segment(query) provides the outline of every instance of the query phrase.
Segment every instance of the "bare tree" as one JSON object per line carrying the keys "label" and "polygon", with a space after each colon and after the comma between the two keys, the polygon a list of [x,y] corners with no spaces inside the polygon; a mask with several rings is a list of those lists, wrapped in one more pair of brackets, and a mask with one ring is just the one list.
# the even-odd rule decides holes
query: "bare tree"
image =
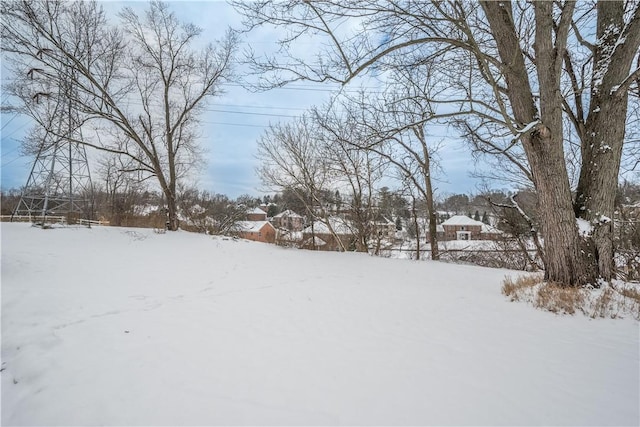
{"label": "bare tree", "polygon": [[[21,98],[24,108],[39,126],[58,137],[126,157],[133,161],[130,172],[141,172],[156,179],[165,197],[168,211],[168,228],[175,231],[178,226],[176,198],[177,183],[194,168],[199,159],[198,138],[198,120],[207,99],[220,93],[220,85],[228,79],[237,42],[231,31],[216,45],[210,44],[202,49],[193,49],[193,43],[202,31],[193,25],[181,23],[163,2],[151,2],[144,16],[140,17],[129,7],[120,12],[121,27],[110,27],[103,9],[95,2],[25,1],[2,2],[2,50],[11,63],[15,78],[11,93]],[[82,138],[71,136],[76,134],[51,125],[52,114],[42,111],[56,105],[61,97],[73,107],[77,119],[66,126],[84,129]]]}
{"label": "bare tree", "polygon": [[124,157],[109,155],[104,157],[99,161],[98,174],[102,181],[106,193],[109,216],[111,225],[119,226],[127,223],[127,216],[132,216],[137,213],[134,210],[136,203],[143,204],[139,197],[146,189],[146,184],[145,180],[126,171],[132,169],[132,160]]}
{"label": "bare tree", "polygon": [[314,221],[320,221],[326,224],[342,251],[347,249],[336,233],[331,223],[328,219],[331,209],[325,196],[332,193],[331,189],[333,174],[328,159],[323,151],[323,147],[312,120],[304,116],[298,120],[285,124],[276,124],[269,127],[259,140],[257,157],[261,162],[258,173],[264,183],[272,190],[278,191],[287,190],[294,193],[296,198],[300,201],[305,208],[305,215],[311,219],[312,234]]}
{"label": "bare tree", "polygon": [[[405,185],[411,185],[426,202],[426,212],[429,222],[429,237],[432,259],[439,260],[439,253],[436,230],[437,218],[434,203],[434,194],[432,182],[432,157],[437,148],[437,144],[427,143],[427,133],[425,129],[429,122],[439,119],[430,109],[429,79],[418,80],[414,77],[419,71],[413,70],[403,75],[398,72],[389,89],[378,99],[363,91],[356,97],[343,96],[339,101],[330,102],[328,112],[320,113],[316,108],[315,113],[319,123],[327,133],[331,133],[339,144],[348,145],[364,151],[368,151],[382,158],[396,169],[402,181],[406,181]],[[343,135],[340,129],[358,128],[357,135]]]}
{"label": "bare tree", "polygon": [[[253,58],[257,71],[266,72],[264,83],[270,84],[303,79],[347,83],[363,73],[387,69],[403,69],[437,57],[440,64],[438,78],[451,86],[440,98],[442,106],[454,107],[456,116],[467,124],[468,133],[479,144],[506,158],[532,181],[538,195],[538,207],[545,244],[545,279],[569,286],[577,286],[613,278],[613,255],[611,218],[625,134],[629,91],[637,84],[640,68],[634,65],[640,44],[640,4],[632,1],[599,1],[594,8],[571,1],[544,2],[506,1],[483,1],[479,3],[456,1],[407,2],[365,1],[340,2],[327,0],[319,2],[282,2],[236,3],[236,7],[245,15],[248,28],[261,25],[287,26],[288,35],[282,40],[283,52],[300,38],[323,36],[327,42],[314,63],[292,56],[279,61],[272,58]],[[575,201],[572,195],[564,143],[566,134],[563,119],[566,113],[573,119],[581,148],[580,177]],[[585,241],[579,234],[575,217],[585,218],[594,225],[593,235]],[[567,47],[585,45],[592,53],[572,57]],[[357,18],[358,24],[351,33],[342,24],[351,18]],[[591,41],[583,34],[595,19],[596,29]],[[573,80],[584,83],[585,90]]]}
{"label": "bare tree", "polygon": [[319,130],[318,138],[322,143],[322,152],[332,173],[333,186],[343,190],[342,194],[346,196],[343,205],[342,211],[346,213],[356,241],[355,246],[357,251],[365,252],[369,250],[369,244],[372,237],[376,243],[374,249],[375,255],[379,254],[381,242],[379,230],[376,225],[378,217],[375,195],[377,188],[387,169],[389,163],[386,158],[373,150],[363,149],[359,143],[370,136],[362,133],[362,127],[360,123],[342,119],[330,110],[323,115],[318,109],[314,109],[314,118]]}

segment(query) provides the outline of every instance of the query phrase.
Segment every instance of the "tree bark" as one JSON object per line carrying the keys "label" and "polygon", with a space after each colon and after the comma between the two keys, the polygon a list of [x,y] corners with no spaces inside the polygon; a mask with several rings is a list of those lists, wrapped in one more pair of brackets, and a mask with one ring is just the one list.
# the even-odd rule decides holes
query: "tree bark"
{"label": "tree bark", "polygon": [[[595,282],[595,270],[589,267],[589,260],[581,256],[580,239],[574,213],[570,188],[563,147],[562,101],[560,87],[561,64],[566,42],[566,35],[562,38],[563,27],[554,32],[553,2],[535,2],[536,34],[534,47],[540,95],[540,111],[537,110],[523,55],[515,28],[510,3],[483,1],[482,5],[490,25],[503,65],[503,71],[507,86],[507,94],[516,123],[520,128],[537,121],[534,130],[522,136],[522,144],[531,168],[535,188],[538,195],[538,207],[545,244],[545,279],[567,286],[579,286]],[[568,1],[563,12],[570,15],[575,4]]]}
{"label": "tree bark", "polygon": [[422,164],[424,176],[424,190],[427,207],[427,211],[429,222],[429,238],[431,257],[432,260],[440,260],[437,233],[437,217],[435,207],[431,175],[430,163],[431,157],[426,142],[426,137],[423,126],[421,126],[414,130],[422,146],[423,153],[422,160]]}
{"label": "tree bark", "polygon": [[600,1],[597,5],[597,17],[596,37],[600,42],[594,46],[594,67],[592,80],[590,109],[585,124],[581,144],[582,163],[574,207],[576,216],[590,222],[593,226],[591,255],[596,259],[598,276],[608,281],[614,277],[615,270],[613,236],[613,217],[617,185],[624,142],[629,90],[623,84],[629,77],[630,70],[640,45],[640,6],[637,6],[630,24],[624,26],[624,5],[622,1]]}
{"label": "tree bark", "polygon": [[179,227],[178,211],[176,198],[174,193],[173,193],[167,189],[164,193],[167,200],[167,214],[168,212],[167,222],[166,226],[169,231],[177,231]]}

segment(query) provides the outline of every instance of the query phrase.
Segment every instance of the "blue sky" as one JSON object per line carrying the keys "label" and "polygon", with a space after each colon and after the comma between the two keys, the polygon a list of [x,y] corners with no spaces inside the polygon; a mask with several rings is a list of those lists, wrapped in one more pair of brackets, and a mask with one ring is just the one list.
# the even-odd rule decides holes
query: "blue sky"
{"label": "blue sky", "polygon": [[[258,163],[255,158],[256,142],[269,123],[291,120],[293,116],[298,116],[311,106],[320,104],[327,100],[335,86],[299,82],[286,87],[265,92],[253,93],[236,84],[226,85],[224,95],[211,100],[202,118],[203,124],[200,143],[206,152],[206,164],[199,176],[192,184],[201,189],[236,197],[242,194],[260,195],[272,193],[261,184],[255,173]],[[443,142],[439,155],[442,172],[436,175],[436,189],[440,196],[456,193],[476,192],[480,181],[469,176],[474,168],[473,160],[463,142],[455,138],[444,138],[448,133],[447,128],[441,127],[432,133]],[[19,142],[29,128],[30,123],[27,118],[8,114],[1,117],[1,186],[5,189],[19,187],[25,184],[33,159],[20,155]],[[172,8],[182,20],[196,24],[204,30],[200,41],[207,42],[222,37],[228,27],[240,28],[241,17],[224,1],[182,2],[170,2]],[[272,29],[260,29],[245,36],[242,42],[241,52],[247,45],[257,52],[272,49],[279,33]],[[146,2],[103,2],[108,13],[114,14],[126,4],[142,10],[146,7]],[[2,83],[6,83],[10,77],[3,68]],[[3,104],[9,100],[4,92],[2,96]],[[246,71],[238,66],[238,75]],[[89,157],[96,158],[96,153],[89,152]],[[312,51],[314,47],[306,45],[305,49]]]}

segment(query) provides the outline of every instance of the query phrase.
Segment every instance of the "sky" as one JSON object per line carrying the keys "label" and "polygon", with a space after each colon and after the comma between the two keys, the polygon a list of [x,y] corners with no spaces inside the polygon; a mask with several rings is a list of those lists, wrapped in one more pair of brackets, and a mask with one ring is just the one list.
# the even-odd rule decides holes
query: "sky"
{"label": "sky", "polygon": [[[255,171],[259,164],[255,157],[257,141],[270,123],[285,122],[299,116],[312,106],[323,104],[338,87],[334,85],[300,82],[277,89],[257,93],[246,89],[236,82],[224,86],[225,94],[211,100],[202,118],[203,125],[201,133],[200,145],[205,151],[205,167],[190,184],[203,190],[227,195],[233,198],[243,194],[258,196],[275,192],[261,183]],[[439,152],[440,172],[434,174],[436,193],[441,196],[459,193],[476,193],[481,181],[471,177],[470,173],[474,171],[474,163],[469,151],[461,140],[456,138],[445,126],[432,131],[432,138],[442,144]],[[25,185],[34,158],[21,155],[19,144],[31,125],[28,118],[4,113],[1,118],[1,185],[3,189],[16,188]],[[208,42],[222,37],[227,28],[241,28],[241,16],[224,1],[174,1],[169,3],[181,20],[195,24],[203,29],[200,41]],[[241,37],[240,57],[247,46],[258,52],[273,49],[279,33],[275,29],[261,28]],[[114,15],[125,5],[144,11],[147,2],[102,2],[108,13]],[[10,76],[3,67],[2,72],[2,85],[10,81]],[[248,71],[241,66],[236,66],[238,78]],[[2,97],[3,105],[10,101],[3,90]],[[314,46],[307,45],[300,48],[313,52]],[[88,156],[94,160],[99,154],[89,151]]]}

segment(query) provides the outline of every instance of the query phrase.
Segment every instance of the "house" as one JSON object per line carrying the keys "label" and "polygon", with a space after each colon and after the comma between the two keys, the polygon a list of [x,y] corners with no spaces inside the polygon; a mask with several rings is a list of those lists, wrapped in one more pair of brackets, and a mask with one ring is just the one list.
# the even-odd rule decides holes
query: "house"
{"label": "house", "polygon": [[382,239],[394,240],[396,233],[396,224],[392,221],[382,216],[376,220],[372,222],[372,228],[374,233],[377,233],[378,237]]}
{"label": "house", "polygon": [[291,210],[286,210],[276,215],[272,218],[272,222],[275,227],[284,229],[292,231],[301,231],[304,226],[304,218],[300,215]]}
{"label": "house", "polygon": [[267,213],[263,210],[257,207],[246,211],[246,217],[247,221],[266,221],[267,219]]}
{"label": "house", "polygon": [[266,221],[238,221],[235,225],[236,234],[240,237],[249,240],[267,243],[275,243],[276,237],[276,230],[271,223],[265,220]]}
{"label": "house", "polygon": [[445,221],[441,225],[444,230],[443,240],[493,240],[498,238],[501,236],[502,232],[494,227],[472,219],[465,215],[455,215]]}
{"label": "house", "polygon": [[338,217],[329,217],[326,223],[318,221],[307,227],[303,231],[303,248],[312,249],[317,249],[329,251],[335,251],[340,250],[342,246],[347,249],[351,247],[355,239],[355,236],[347,221]]}
{"label": "house", "polygon": [[[445,232],[444,228],[441,224],[437,224],[436,227],[436,240],[441,241],[445,240]],[[427,243],[430,241],[430,233],[428,223],[430,222],[427,220],[424,221],[428,224],[423,227],[426,231],[425,240]]]}

